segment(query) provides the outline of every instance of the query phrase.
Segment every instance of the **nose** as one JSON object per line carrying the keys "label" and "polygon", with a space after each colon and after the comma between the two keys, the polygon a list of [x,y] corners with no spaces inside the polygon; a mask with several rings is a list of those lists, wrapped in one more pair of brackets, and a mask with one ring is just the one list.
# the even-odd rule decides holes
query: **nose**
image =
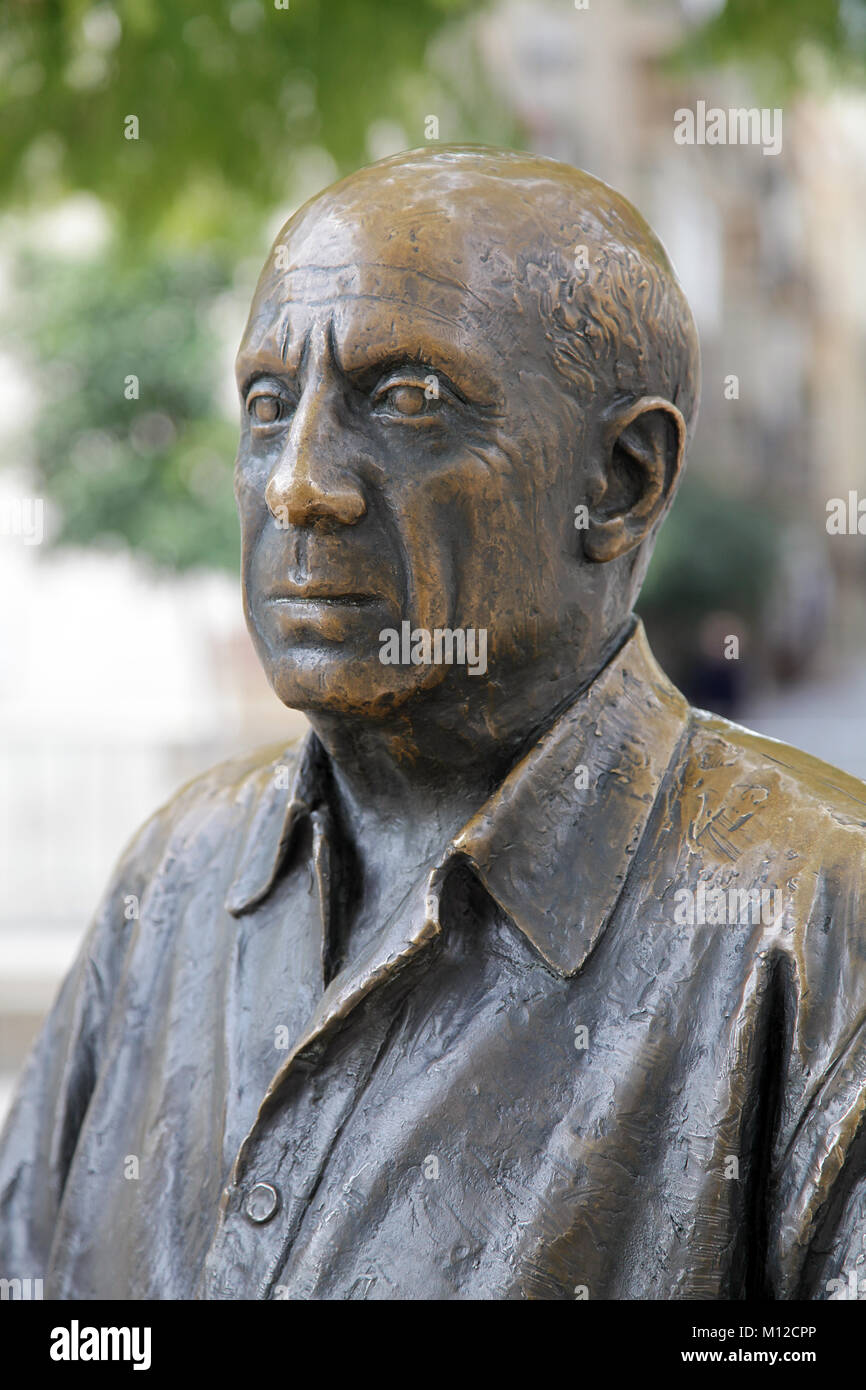
{"label": "nose", "polygon": [[294,415],[282,450],[265,488],[265,500],[271,514],[283,525],[309,526],[319,520],[330,520],[343,525],[353,525],[366,513],[366,503],[358,481],[344,463],[349,437],[337,414],[334,383],[324,376],[308,382]]}

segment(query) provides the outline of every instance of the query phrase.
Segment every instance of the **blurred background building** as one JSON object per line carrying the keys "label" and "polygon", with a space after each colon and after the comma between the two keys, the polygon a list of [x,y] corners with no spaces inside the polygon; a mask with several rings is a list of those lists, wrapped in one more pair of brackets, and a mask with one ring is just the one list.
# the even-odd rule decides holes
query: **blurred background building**
{"label": "blurred background building", "polygon": [[[308,195],[362,163],[423,143],[477,141],[526,148],[580,165],[626,193],[664,239],[697,316],[705,362],[701,414],[686,481],[652,563],[640,608],[659,659],[690,698],[866,777],[866,538],[827,531],[828,502],[866,498],[866,237],[865,0],[414,0],[295,0],[286,8],[269,1],[9,1],[0,17],[0,183],[5,211],[0,224],[0,584],[0,1108],[125,839],[187,778],[233,752],[297,734],[304,720],[277,705],[254,658],[240,615],[231,477],[237,409],[230,367],[257,273],[276,229]],[[760,144],[677,144],[675,112],[696,107],[781,111],[782,149],[768,154]]]}

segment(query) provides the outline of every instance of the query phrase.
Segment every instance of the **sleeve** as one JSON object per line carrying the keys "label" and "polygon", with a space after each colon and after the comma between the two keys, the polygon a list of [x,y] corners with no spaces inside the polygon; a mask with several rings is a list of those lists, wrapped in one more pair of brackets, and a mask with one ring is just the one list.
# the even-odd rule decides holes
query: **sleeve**
{"label": "sleeve", "polygon": [[141,898],[163,842],[163,813],[157,813],[135,836],[118,863],[91,926],[24,1067],[13,1104],[0,1139],[0,1278],[44,1279],[66,1179],[82,1122],[96,1086],[113,993],[136,920],[128,920],[126,909],[130,894]]}
{"label": "sleeve", "polygon": [[866,1297],[866,894],[863,875],[866,844],[861,833],[851,836],[845,853],[833,857],[819,872],[808,927],[791,952],[793,992],[787,1073],[781,1094],[769,1202],[768,1252],[770,1296],[780,1299],[831,1300]]}

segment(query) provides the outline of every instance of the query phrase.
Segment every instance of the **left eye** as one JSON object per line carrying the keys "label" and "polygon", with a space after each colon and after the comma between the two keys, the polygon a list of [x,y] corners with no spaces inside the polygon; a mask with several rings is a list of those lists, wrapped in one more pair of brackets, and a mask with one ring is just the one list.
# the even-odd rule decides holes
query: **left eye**
{"label": "left eye", "polygon": [[431,403],[428,399],[423,385],[407,382],[397,382],[386,388],[377,395],[376,404],[395,414],[408,417],[417,416],[424,413]]}

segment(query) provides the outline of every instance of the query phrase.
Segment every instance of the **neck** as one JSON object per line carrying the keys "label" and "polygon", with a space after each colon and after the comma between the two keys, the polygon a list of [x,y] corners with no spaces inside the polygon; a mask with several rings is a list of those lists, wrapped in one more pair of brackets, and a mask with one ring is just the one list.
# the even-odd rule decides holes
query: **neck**
{"label": "neck", "polygon": [[311,725],[329,755],[335,784],[347,821],[360,843],[375,846],[381,836],[402,845],[406,855],[420,855],[457,832],[471,815],[482,806],[513,765],[555,719],[588,686],[624,640],[631,624],[626,624],[580,669],[523,672],[519,680],[495,683],[466,682],[463,698],[456,700],[450,688],[443,686],[382,719],[372,720],[319,712],[310,714]]}

